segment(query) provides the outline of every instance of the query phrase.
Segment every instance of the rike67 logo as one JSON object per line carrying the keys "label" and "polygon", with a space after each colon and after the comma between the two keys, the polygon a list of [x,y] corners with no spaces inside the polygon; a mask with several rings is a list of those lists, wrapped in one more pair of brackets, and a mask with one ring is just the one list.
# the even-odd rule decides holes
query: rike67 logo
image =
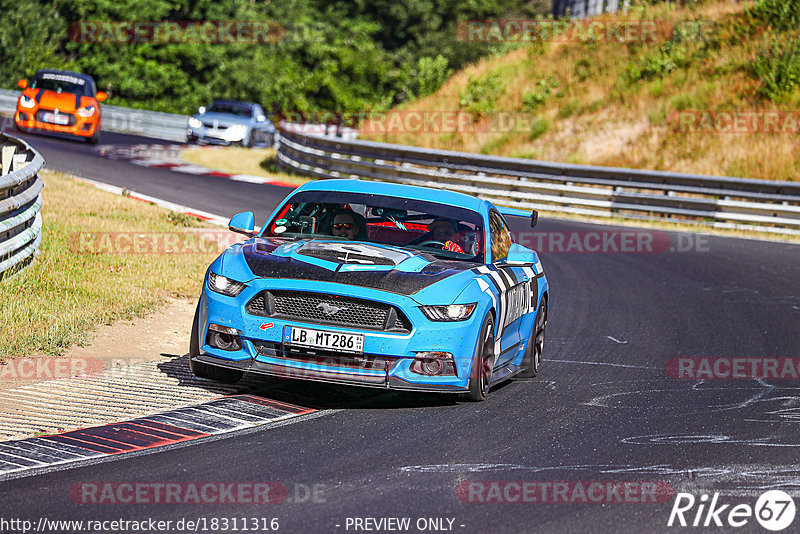
{"label": "rike67 logo", "polygon": [[734,505],[720,503],[719,494],[715,492],[709,503],[709,495],[703,494],[698,500],[694,495],[687,493],[678,493],[672,508],[667,524],[669,526],[716,527],[731,527],[736,528],[744,526],[754,517],[763,528],[772,531],[782,531],[792,524],[796,513],[795,503],[790,495],[780,490],[771,490],[764,493],[759,497],[754,506],[742,503]]}

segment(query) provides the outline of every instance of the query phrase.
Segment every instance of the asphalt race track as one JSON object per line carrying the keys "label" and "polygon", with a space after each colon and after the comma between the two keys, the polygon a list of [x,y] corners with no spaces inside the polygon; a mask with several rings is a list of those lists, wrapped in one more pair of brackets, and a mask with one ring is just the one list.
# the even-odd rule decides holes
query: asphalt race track
{"label": "asphalt race track", "polygon": [[[454,397],[395,393],[292,382],[267,384],[260,395],[320,409],[311,417],[293,419],[289,424],[235,433],[99,463],[1,481],[0,498],[3,518],[81,520],[196,520],[203,517],[210,532],[212,518],[277,518],[280,533],[389,531],[387,518],[411,518],[407,532],[655,532],[687,530],[667,525],[677,492],[691,493],[698,501],[684,516],[693,522],[703,494],[729,506],[718,516],[724,525],[710,531],[765,532],[754,516],[738,530],[727,525],[729,509],[738,504],[753,506],[764,491],[778,489],[800,496],[800,380],[785,373],[786,379],[676,379],[667,369],[679,358],[797,358],[800,345],[800,245],[647,230],[655,245],[625,252],[562,252],[552,236],[586,241],[587,233],[599,233],[611,242],[627,229],[544,218],[536,229],[550,240],[540,251],[551,289],[551,311],[540,377],[497,386],[484,404],[459,403]],[[275,186],[247,184],[213,177],[185,175],[97,157],[94,147],[64,140],[25,135],[53,168],[225,216],[244,210],[254,210],[260,222],[288,190]],[[75,501],[74,484],[110,482],[149,483],[255,482],[283,484],[287,498],[275,504],[95,504]],[[653,502],[637,502],[637,495],[605,491],[600,502],[583,502],[573,488],[596,482],[604,489],[619,483],[657,483],[670,492]],[[105,133],[102,143],[132,144],[151,140]],[[531,238],[522,219],[511,222],[524,241]],[[569,482],[568,498],[553,491],[559,481]],[[533,488],[523,500],[520,488]]]}

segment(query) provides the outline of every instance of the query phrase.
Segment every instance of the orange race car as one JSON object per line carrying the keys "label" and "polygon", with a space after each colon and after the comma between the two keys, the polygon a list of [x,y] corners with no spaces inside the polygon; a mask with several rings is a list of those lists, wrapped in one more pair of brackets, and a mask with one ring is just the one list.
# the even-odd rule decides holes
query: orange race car
{"label": "orange race car", "polygon": [[23,91],[18,101],[14,120],[16,128],[21,131],[36,130],[67,134],[84,138],[90,143],[95,144],[100,140],[101,111],[100,103],[107,99],[106,93],[97,91],[95,82],[91,76],[66,71],[42,69],[36,72],[30,84],[24,79],[19,81],[18,85]]}

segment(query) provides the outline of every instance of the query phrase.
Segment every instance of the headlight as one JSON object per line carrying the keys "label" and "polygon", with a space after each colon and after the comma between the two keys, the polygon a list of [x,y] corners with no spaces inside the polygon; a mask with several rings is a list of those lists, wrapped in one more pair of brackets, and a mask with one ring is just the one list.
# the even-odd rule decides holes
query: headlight
{"label": "headlight", "polygon": [[189,118],[188,123],[189,127],[194,128],[198,128],[202,127],[202,122],[198,119],[194,117],[190,117],[192,118]]}
{"label": "headlight", "polygon": [[34,100],[24,95],[23,94],[20,98],[19,102],[22,107],[27,108],[31,108],[35,107],[36,104]]}
{"label": "headlight", "polygon": [[246,286],[245,284],[230,279],[212,272],[209,272],[208,284],[210,289],[224,295],[233,297],[239,295]]}
{"label": "headlight", "polygon": [[432,321],[446,321],[450,322],[466,320],[471,316],[478,303],[472,303],[470,304],[436,305],[432,306],[420,306],[421,311],[425,314],[428,319]]}
{"label": "headlight", "polygon": [[78,109],[78,113],[81,117],[88,118],[93,116],[96,110],[97,109],[93,106],[87,106],[86,108],[82,108]]}

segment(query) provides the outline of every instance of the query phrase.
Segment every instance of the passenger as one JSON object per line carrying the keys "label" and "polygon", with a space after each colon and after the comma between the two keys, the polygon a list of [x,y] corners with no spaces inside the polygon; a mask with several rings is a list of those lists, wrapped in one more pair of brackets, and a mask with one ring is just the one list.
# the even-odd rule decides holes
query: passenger
{"label": "passenger", "polygon": [[451,220],[443,218],[436,219],[427,226],[428,231],[432,234],[432,239],[443,244],[443,249],[459,253],[464,253],[463,248],[456,241],[459,237],[457,230],[457,223]]}
{"label": "passenger", "polygon": [[363,217],[349,209],[342,209],[335,212],[331,228],[331,235],[348,239],[349,240],[366,240],[366,226]]}

